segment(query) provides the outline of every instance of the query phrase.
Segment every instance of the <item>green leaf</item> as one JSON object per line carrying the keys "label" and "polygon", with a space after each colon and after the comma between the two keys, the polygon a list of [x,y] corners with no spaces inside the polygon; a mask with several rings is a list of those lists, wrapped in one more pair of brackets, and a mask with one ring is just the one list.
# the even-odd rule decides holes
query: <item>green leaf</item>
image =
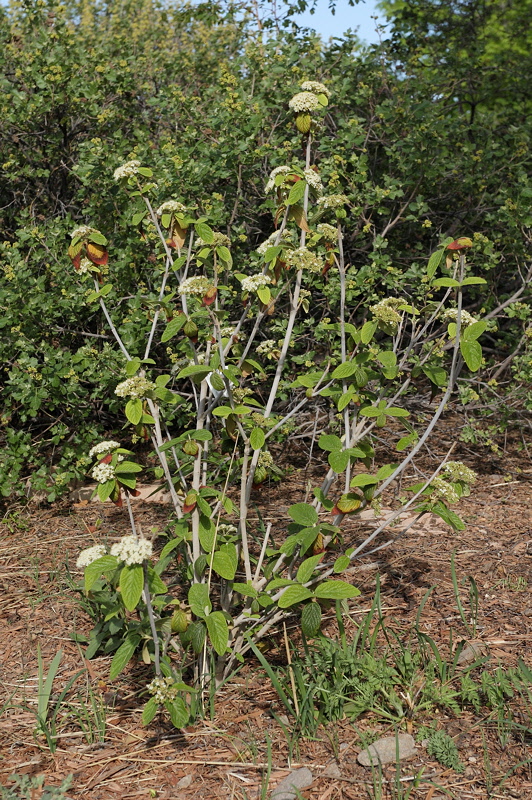
{"label": "green leaf", "polygon": [[226,580],[232,581],[234,579],[238,562],[237,550],[234,544],[230,543],[224,545],[217,551],[213,554],[212,561],[212,568],[218,575]]}
{"label": "green leaf", "polygon": [[115,556],[105,555],[85,567],[84,576],[84,587],[86,592],[89,592],[92,587],[102,574],[110,572],[117,568],[119,562]]}
{"label": "green leaf", "polygon": [[379,481],[387,479],[397,468],[398,464],[392,463],[393,464],[384,465],[378,470],[375,477]]}
{"label": "green leaf", "polygon": [[472,277],[465,278],[461,284],[462,287],[470,285],[484,285],[488,282],[484,279],[479,277],[470,276]]}
{"label": "green leaf", "polygon": [[147,213],[147,211],[143,210],[145,211],[140,211],[134,214],[132,218],[131,222],[133,226],[138,226],[142,221],[145,217]]}
{"label": "green leaf", "polygon": [[460,351],[464,360],[468,367],[472,372],[477,372],[482,363],[482,349],[480,345],[477,341],[469,341],[461,339],[460,344]]}
{"label": "green leaf", "polygon": [[375,321],[368,321],[363,325],[360,334],[362,344],[368,344],[372,339],[377,329],[378,323]]}
{"label": "green leaf", "polygon": [[339,474],[345,471],[349,462],[350,456],[349,452],[345,451],[334,451],[329,453],[328,460],[329,465],[333,471]]}
{"label": "green leaf", "polygon": [[231,266],[233,262],[231,254],[229,250],[226,246],[223,245],[216,248],[216,252],[219,258],[229,267]]}
{"label": "green leaf", "polygon": [[298,584],[290,586],[285,590],[280,598],[279,597],[278,604],[279,608],[287,608],[306,599],[313,597],[313,593],[306,588]]}
{"label": "green leaf", "polygon": [[306,503],[297,503],[289,507],[288,514],[292,520],[298,524],[308,527],[314,526],[318,521],[318,513],[314,507]]}
{"label": "green leaf", "polygon": [[137,172],[141,175],[149,178],[153,177],[153,172],[150,168],[142,167],[138,167]]}
{"label": "green leaf", "polygon": [[148,586],[149,590],[152,595],[165,594],[167,591],[167,586],[162,580],[154,569],[148,566],[147,570],[148,580]]}
{"label": "green leaf", "polygon": [[211,371],[210,366],[201,365],[197,365],[193,364],[186,367],[178,373],[177,379],[181,379],[187,377],[193,376],[201,380],[205,378]]}
{"label": "green leaf", "polygon": [[262,428],[256,427],[251,431],[250,438],[250,444],[253,450],[260,450],[264,446],[265,442],[265,434]]}
{"label": "green leaf", "polygon": [[395,448],[398,453],[403,451],[412,444],[414,444],[418,439],[417,433],[412,433],[407,436],[401,438],[397,443]]}
{"label": "green leaf", "polygon": [[131,359],[126,362],[125,371],[127,376],[130,377],[134,376],[140,367],[142,362],[141,362],[140,358],[136,357]]}
{"label": "green leaf", "polygon": [[94,231],[89,234],[88,238],[90,242],[104,246],[108,245],[108,241],[106,237],[98,231]]}
{"label": "green leaf", "polygon": [[477,340],[485,331],[487,327],[487,321],[483,320],[480,320],[462,329],[461,336],[464,341],[472,342]]}
{"label": "green leaf", "polygon": [[192,431],[188,431],[186,435],[193,439],[197,441],[211,441],[213,437],[212,433],[210,431],[203,429],[199,429]]}
{"label": "green leaf", "polygon": [[358,366],[353,362],[344,362],[335,368],[333,372],[331,377],[334,379],[344,379],[350,377],[356,373]]}
{"label": "green leaf", "polygon": [[265,286],[257,289],[256,292],[260,300],[263,305],[268,305],[271,300],[271,293],[269,287]]}
{"label": "green leaf", "polygon": [[331,451],[342,450],[343,445],[341,440],[337,435],[332,435],[322,434],[318,441],[318,446],[323,450],[327,451]]}
{"label": "green leaf", "polygon": [[406,417],[410,416],[410,412],[408,410],[398,407],[389,407],[384,410],[384,412],[387,416],[398,417]]}
{"label": "green leaf", "polygon": [[137,473],[142,471],[143,467],[140,465],[130,461],[121,461],[123,462],[118,462],[115,468],[115,473]]}
{"label": "green leaf", "polygon": [[201,222],[197,222],[194,227],[198,236],[207,244],[212,244],[214,241],[214,231],[205,223]]}
{"label": "green leaf", "polygon": [[313,638],[320,629],[322,613],[320,605],[314,601],[303,606],[301,617],[301,626],[303,634],[307,638]]}
{"label": "green leaf", "polygon": [[131,424],[136,425],[140,422],[143,413],[143,409],[142,400],[139,398],[132,398],[126,403],[125,413],[128,420]]}
{"label": "green leaf", "polygon": [[379,480],[376,476],[372,476],[368,474],[356,474],[352,479],[350,483],[350,488],[358,487],[362,487],[377,484]]}
{"label": "green leaf", "polygon": [[154,697],[151,697],[147,702],[144,707],[142,713],[141,719],[142,725],[146,726],[151,723],[157,712],[159,707]]}
{"label": "green leaf", "polygon": [[360,595],[360,590],[347,582],[339,580],[328,580],[316,587],[315,592],[316,598],[339,600],[351,598]]}
{"label": "green leaf", "polygon": [[296,580],[303,585],[309,581],[317,565],[323,559],[323,554],[318,554],[311,557],[302,562],[298,569],[296,576]]}
{"label": "green leaf", "polygon": [[439,249],[432,253],[429,259],[427,269],[427,278],[432,279],[441,262],[443,258],[445,253],[445,249]]}
{"label": "green leaf", "polygon": [[172,723],[175,728],[178,729],[184,728],[189,722],[190,716],[184,701],[182,698],[178,697],[171,701],[166,701],[164,705],[170,717]]}
{"label": "green leaf", "polygon": [[119,583],[121,592],[122,599],[127,610],[132,611],[135,609],[141,598],[144,582],[144,577],[143,566],[140,564],[134,564],[130,565],[125,565],[121,570]]}
{"label": "green leaf", "polygon": [[258,594],[257,590],[249,584],[233,583],[232,587],[233,591],[234,591],[244,596],[249,597],[256,598]]}
{"label": "green leaf", "polygon": [[207,553],[211,552],[215,543],[216,530],[214,522],[210,517],[200,514],[199,523],[199,538],[202,549]]}
{"label": "green leaf", "polygon": [[303,180],[298,180],[291,188],[288,197],[287,201],[287,205],[296,205],[303,197],[305,192],[306,186],[306,182]]}
{"label": "green leaf", "polygon": [[221,611],[215,611],[207,616],[206,622],[209,638],[217,654],[223,656],[227,650],[229,638],[229,631],[227,621],[224,615]]}
{"label": "green leaf", "polygon": [[188,602],[192,613],[201,618],[205,618],[212,610],[212,604],[209,595],[209,590],[207,585],[198,583],[191,586],[188,593]]}
{"label": "green leaf", "polygon": [[339,412],[343,411],[345,407],[349,404],[353,398],[357,396],[355,388],[351,386],[347,391],[343,393],[339,399],[337,404],[337,408]]}
{"label": "green leaf", "polygon": [[103,483],[99,483],[97,489],[98,498],[102,502],[104,502],[112,495],[114,488],[115,490],[116,482],[114,478]]}
{"label": "green leaf", "polygon": [[283,247],[276,245],[278,246],[272,246],[268,248],[264,256],[265,263],[269,263],[275,259],[283,252]]}
{"label": "green leaf", "polygon": [[334,564],[333,569],[335,573],[339,573],[343,571],[349,567],[351,562],[350,558],[346,555],[342,555],[336,559]]}
{"label": "green leaf", "polygon": [[396,354],[392,351],[381,351],[377,354],[377,358],[382,365],[388,369],[394,368],[397,362],[397,358]]}
{"label": "green leaf", "polygon": [[433,281],[433,286],[438,288],[441,287],[455,288],[460,286],[460,283],[456,280],[449,277],[444,277]]}
{"label": "green leaf", "polygon": [[205,641],[207,631],[205,625],[202,621],[197,621],[190,624],[187,629],[187,639],[190,643],[195,653],[199,653],[203,648]]}
{"label": "green leaf", "polygon": [[423,373],[428,377],[431,382],[440,387],[446,385],[448,380],[448,376],[446,371],[443,367],[430,365],[426,365],[422,367]]}
{"label": "green leaf", "polygon": [[121,673],[132,657],[140,641],[140,637],[135,634],[130,634],[124,641],[115,653],[111,663],[109,676],[110,680],[113,680]]}
{"label": "green leaf", "polygon": [[431,510],[449,525],[457,532],[462,531],[466,529],[466,525],[457,514],[445,506],[441,501],[432,506]]}
{"label": "green leaf", "polygon": [[167,342],[177,334],[182,328],[187,320],[186,314],[179,314],[171,319],[168,323],[161,337],[161,342]]}

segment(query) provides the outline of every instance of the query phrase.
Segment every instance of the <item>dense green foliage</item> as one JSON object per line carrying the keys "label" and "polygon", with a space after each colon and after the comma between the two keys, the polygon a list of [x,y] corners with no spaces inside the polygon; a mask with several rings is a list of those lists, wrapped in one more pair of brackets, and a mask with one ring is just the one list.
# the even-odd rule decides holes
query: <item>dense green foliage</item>
{"label": "dense green foliage", "polygon": [[[491,4],[463,45],[459,25],[469,3],[438,4],[442,14],[427,24],[433,4],[389,4],[397,20],[391,41],[364,52],[353,38],[325,46],[314,35],[283,33],[269,40],[257,30],[256,21],[228,6],[165,6],[141,0],[124,4],[43,0],[29,0],[0,10],[0,104],[3,123],[0,133],[0,229],[1,420],[0,488],[5,496],[23,492],[25,479],[53,499],[73,477],[83,477],[88,463],[83,456],[98,433],[116,430],[118,405],[110,387],[119,380],[123,359],[108,336],[100,315],[64,255],[71,230],[81,223],[100,229],[110,240],[114,290],[108,301],[129,350],[136,355],[148,327],[142,308],[156,300],[155,245],[149,233],[133,224],[128,199],[113,179],[113,169],[133,157],[154,168],[159,183],[150,190],[154,207],[171,196],[197,209],[215,229],[232,232],[232,254],[237,269],[247,264],[255,247],[273,230],[271,201],[264,200],[264,183],[272,167],[304,159],[298,133],[288,135],[282,108],[303,78],[325,80],[332,91],[331,114],[326,117],[315,162],[330,191],[342,192],[350,199],[344,245],[348,270],[348,303],[356,322],[359,305],[420,281],[427,256],[445,236],[469,235],[475,244],[468,260],[488,281],[488,288],[468,288],[468,308],[480,316],[516,291],[529,254],[530,207],[529,88],[521,66],[526,48],[525,15],[529,0],[519,0],[500,30]],[[307,333],[331,315],[339,296],[334,278],[315,290],[306,320],[296,330],[293,358],[312,360],[322,346]],[[527,306],[490,331],[493,356],[510,352],[527,324]],[[524,345],[519,366],[521,380],[530,376],[529,356]],[[503,43],[519,25],[523,31],[508,50]],[[126,300],[140,284],[145,294],[128,306]],[[290,375],[279,389],[286,397]],[[473,95],[471,75],[480,82]]]}

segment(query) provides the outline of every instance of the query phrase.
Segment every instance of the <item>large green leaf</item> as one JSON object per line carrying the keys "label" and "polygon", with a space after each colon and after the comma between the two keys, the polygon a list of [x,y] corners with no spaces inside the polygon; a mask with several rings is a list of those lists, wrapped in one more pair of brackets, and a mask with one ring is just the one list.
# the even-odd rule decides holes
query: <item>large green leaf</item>
{"label": "large green leaf", "polygon": [[144,707],[142,712],[141,721],[143,726],[148,725],[152,721],[156,714],[158,710],[159,706],[154,697],[151,697],[147,702]]}
{"label": "large green leaf", "polygon": [[304,636],[308,638],[314,638],[320,627],[322,614],[320,605],[314,601],[303,606],[301,617],[301,625]]}
{"label": "large green leaf", "polygon": [[133,564],[131,565],[125,565],[122,569],[120,575],[120,585],[121,595],[125,606],[129,611],[133,611],[136,607],[141,598],[144,582],[144,574],[142,564]]}
{"label": "large green leaf", "polygon": [[333,471],[339,474],[345,471],[349,462],[350,454],[346,451],[334,451],[329,453],[328,460],[329,465]]}
{"label": "large green leaf", "polygon": [[278,606],[281,608],[287,608],[295,604],[303,601],[312,597],[313,593],[308,589],[298,584],[296,584],[288,587],[283,593],[278,602]]}
{"label": "large green leaf", "polygon": [[323,557],[321,553],[310,557],[304,561],[302,563],[299,567],[296,575],[296,579],[299,583],[303,584],[309,581],[316,567]]}
{"label": "large green leaf", "polygon": [[322,434],[318,441],[318,446],[323,450],[332,452],[337,450],[341,450],[343,446],[341,439],[335,435]]}
{"label": "large green leaf", "polygon": [[293,521],[301,525],[308,527],[315,525],[318,521],[318,513],[314,507],[306,503],[298,503],[289,507],[288,514]]}
{"label": "large green leaf", "polygon": [[360,590],[354,586],[344,581],[338,580],[328,580],[316,586],[315,595],[317,598],[338,600],[351,598],[360,595]]}
{"label": "large green leaf", "polygon": [[227,650],[229,635],[229,631],[227,621],[224,615],[221,611],[216,611],[206,616],[206,622],[209,638],[217,654],[223,656]]}
{"label": "large green leaf", "polygon": [[84,587],[86,592],[90,591],[95,582],[99,579],[102,574],[111,572],[117,568],[119,562],[115,556],[105,555],[86,566],[84,573]]}
{"label": "large green leaf", "polygon": [[460,351],[464,360],[468,367],[472,372],[476,372],[482,364],[482,349],[480,345],[477,341],[469,341],[461,339],[460,344]]}
{"label": "large green leaf", "polygon": [[212,561],[213,570],[221,577],[230,581],[234,579],[238,562],[237,550],[235,545],[231,543],[223,545],[213,554]]}
{"label": "large green leaf", "polygon": [[203,618],[211,612],[212,608],[212,604],[209,595],[209,590],[207,585],[198,583],[191,586],[188,593],[188,601],[192,613],[199,617]]}
{"label": "large green leaf", "polygon": [[187,320],[186,314],[180,314],[169,321],[161,337],[161,342],[167,342],[177,334],[182,328]]}
{"label": "large green leaf", "polygon": [[184,701],[180,696],[171,701],[166,701],[164,705],[170,717],[172,723],[177,730],[184,727],[189,723],[190,716]]}
{"label": "large green leaf", "polygon": [[143,412],[142,400],[139,398],[132,398],[126,403],[125,413],[128,420],[131,424],[136,425],[140,422]]}
{"label": "large green leaf", "polygon": [[123,670],[132,657],[140,641],[140,637],[135,634],[130,634],[124,641],[115,653],[111,663],[109,676],[110,680],[114,680]]}

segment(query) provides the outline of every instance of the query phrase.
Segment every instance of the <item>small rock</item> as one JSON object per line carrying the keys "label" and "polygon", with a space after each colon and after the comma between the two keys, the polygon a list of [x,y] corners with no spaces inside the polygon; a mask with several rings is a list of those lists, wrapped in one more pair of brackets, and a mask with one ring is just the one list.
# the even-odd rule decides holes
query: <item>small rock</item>
{"label": "small rock", "polygon": [[469,642],[460,653],[457,660],[457,665],[462,665],[467,664],[476,660],[479,658],[488,654],[488,648],[483,642]]}
{"label": "small rock", "polygon": [[180,789],[184,789],[189,787],[192,783],[193,777],[192,773],[186,775],[179,780],[176,785],[176,788]]}
{"label": "small rock", "polygon": [[322,777],[333,779],[338,779],[342,777],[342,773],[338,765],[334,761],[326,768],[322,774]]}
{"label": "small rock", "polygon": [[376,741],[367,748],[359,753],[357,760],[359,764],[368,767],[396,762],[397,748],[400,761],[413,755],[417,752],[414,739],[410,734],[400,734],[396,736],[385,737]]}
{"label": "small rock", "polygon": [[310,786],[314,780],[311,772],[306,766],[294,771],[279,783],[272,793],[271,800],[293,800],[297,797],[297,792]]}

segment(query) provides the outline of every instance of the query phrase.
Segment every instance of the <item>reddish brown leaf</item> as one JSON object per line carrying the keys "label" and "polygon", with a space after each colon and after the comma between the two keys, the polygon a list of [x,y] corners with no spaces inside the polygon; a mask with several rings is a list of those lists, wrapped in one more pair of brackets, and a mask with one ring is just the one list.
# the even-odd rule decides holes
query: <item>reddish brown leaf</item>
{"label": "reddish brown leaf", "polygon": [[87,257],[91,262],[97,265],[106,265],[108,261],[108,254],[106,249],[104,246],[90,242],[86,245],[86,251]]}

